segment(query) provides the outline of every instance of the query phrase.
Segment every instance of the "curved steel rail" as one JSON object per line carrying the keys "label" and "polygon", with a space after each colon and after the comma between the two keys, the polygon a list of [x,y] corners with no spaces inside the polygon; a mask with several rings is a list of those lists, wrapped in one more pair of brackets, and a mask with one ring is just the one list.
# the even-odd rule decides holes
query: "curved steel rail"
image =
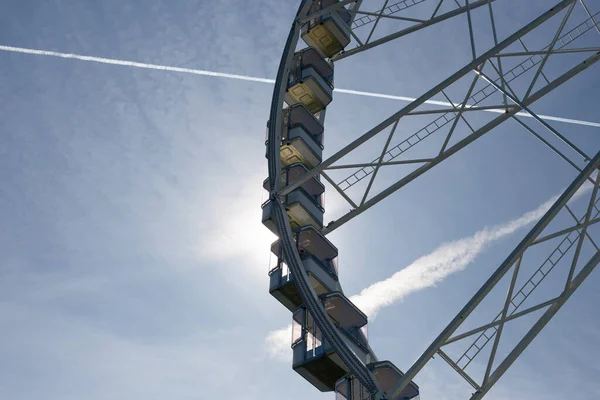
{"label": "curved steel rail", "polygon": [[281,181],[280,151],[279,146],[281,139],[281,113],[286,86],[287,77],[290,71],[294,52],[298,41],[300,30],[300,21],[307,16],[311,0],[302,0],[289,33],[278,69],[270,110],[270,121],[268,131],[268,162],[270,193],[270,197],[274,204],[273,208],[275,225],[277,229],[284,257],[290,270],[295,277],[295,282],[304,304],[313,317],[322,334],[351,372],[375,398],[381,397],[376,381],[370,371],[345,343],[322,305],[310,283],[293,240],[291,228],[285,208],[277,194],[280,189]]}

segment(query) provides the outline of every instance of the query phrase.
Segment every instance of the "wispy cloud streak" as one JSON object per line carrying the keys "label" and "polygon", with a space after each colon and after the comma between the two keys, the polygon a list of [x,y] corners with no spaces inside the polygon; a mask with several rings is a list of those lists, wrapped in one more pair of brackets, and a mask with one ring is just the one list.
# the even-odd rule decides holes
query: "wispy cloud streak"
{"label": "wispy cloud streak", "polygon": [[[115,59],[51,51],[17,47],[0,45],[0,51],[13,52],[34,55],[47,56],[54,57],[106,64],[138,68],[189,74],[262,83],[274,84],[276,80],[246,75],[225,73],[199,69],[186,68]],[[408,102],[416,100],[417,98],[346,89],[336,88],[335,91],[339,93],[393,100]],[[539,115],[540,118],[546,120],[600,128],[600,123],[545,115]],[[454,106],[448,102],[444,102],[432,100],[426,100],[426,104],[442,106],[450,108]],[[483,111],[497,113],[504,113],[504,110],[485,110]],[[532,117],[527,113],[521,112],[516,114],[525,117]]]}
{"label": "wispy cloud streak", "polygon": [[[506,237],[540,219],[559,197],[554,196],[533,210],[525,213],[519,217],[508,222],[489,228],[485,228],[468,237],[443,244],[430,253],[419,258],[406,267],[384,280],[375,283],[364,289],[357,295],[350,297],[352,302],[368,315],[371,320],[378,314],[381,309],[401,301],[408,295],[417,291],[434,286],[447,277],[463,270],[489,245],[498,240]],[[290,356],[291,325],[268,333],[265,342],[268,353],[272,358],[288,361]],[[572,198],[571,202],[591,190],[591,185],[587,181]]]}
{"label": "wispy cloud streak", "polygon": [[0,45],[0,50],[4,51],[21,53],[33,55],[37,55],[54,57],[114,65],[146,69],[174,72],[207,76],[232,79],[274,84],[275,80],[236,74],[216,72],[206,70],[185,68],[164,65],[143,63],[131,61],[74,54],[34,49],[16,47]]}
{"label": "wispy cloud streak", "polygon": [[489,228],[485,228],[468,237],[442,244],[431,253],[419,258],[409,265],[383,281],[377,282],[364,289],[357,295],[351,297],[352,301],[364,312],[372,318],[376,316],[381,309],[402,300],[408,295],[419,290],[434,286],[450,275],[462,271],[490,244],[509,235],[533,222],[539,220],[555,201],[555,196],[534,210],[528,212],[519,217],[504,224]]}

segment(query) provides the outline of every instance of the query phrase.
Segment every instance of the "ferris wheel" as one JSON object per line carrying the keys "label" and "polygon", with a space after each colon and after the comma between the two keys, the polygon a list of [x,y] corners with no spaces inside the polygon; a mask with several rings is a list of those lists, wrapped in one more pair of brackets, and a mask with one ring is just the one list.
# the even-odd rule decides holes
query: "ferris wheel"
{"label": "ferris wheel", "polygon": [[[471,400],[482,399],[597,266],[600,254],[592,227],[600,221],[598,187],[600,183],[600,148],[579,147],[564,131],[560,132],[546,117],[536,113],[531,106],[600,61],[600,3],[595,0],[555,0],[524,25],[502,36],[495,9],[512,0],[401,0],[370,1],[354,0],[302,0],[291,27],[278,69],[267,127],[266,154],[269,176],[263,183],[270,196],[263,206],[263,222],[279,239],[270,246],[275,262],[270,272],[270,293],[292,313],[292,368],[319,391],[334,391],[337,399],[410,399],[419,397],[418,373],[436,355],[472,387]],[[576,177],[511,253],[409,368],[403,371],[393,363],[378,358],[369,344],[366,329],[368,318],[343,292],[338,277],[338,248],[325,236],[375,205],[510,119],[538,140],[540,148],[556,154],[556,162],[578,171]],[[334,64],[354,62],[354,56],[400,40],[411,40],[411,35],[460,17],[468,24],[470,56],[461,68],[327,158],[323,157],[326,108],[334,99]],[[509,283],[500,309],[489,315],[487,323],[465,324],[503,278]],[[530,316],[540,311],[530,327],[504,355],[497,352],[506,323]],[[551,274],[566,267],[566,281],[550,300],[532,303],[531,295]],[[323,197],[326,183],[351,209],[333,222],[325,223]],[[377,136],[386,138],[370,162],[348,162],[352,155]],[[409,172],[383,187],[374,184],[382,168],[394,165],[412,166]],[[482,50],[474,31],[474,25],[487,27],[494,43]],[[439,146],[427,146],[432,155],[413,158],[414,150],[438,137]],[[531,271],[520,268],[525,255],[534,252],[539,263]],[[476,377],[469,369],[474,358],[483,359],[484,372]],[[462,352],[449,354],[445,347],[458,344]],[[333,172],[348,172],[342,179],[334,179]],[[425,125],[414,130],[413,117]],[[564,55],[558,67],[551,60]],[[572,206],[575,199],[584,207]]]}

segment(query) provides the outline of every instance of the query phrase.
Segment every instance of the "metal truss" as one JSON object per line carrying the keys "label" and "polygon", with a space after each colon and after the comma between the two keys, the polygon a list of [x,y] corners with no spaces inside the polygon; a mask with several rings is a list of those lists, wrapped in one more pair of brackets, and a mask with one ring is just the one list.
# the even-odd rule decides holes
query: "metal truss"
{"label": "metal truss", "polygon": [[[600,59],[600,35],[597,47],[573,48],[573,43],[587,33],[598,29],[600,12],[592,14],[582,1],[563,0],[547,11],[502,41],[498,42],[492,5],[488,4],[490,25],[495,41],[495,45],[439,84],[355,140],[313,169],[297,182],[280,190],[279,195],[285,195],[314,175],[321,174],[351,206],[351,210],[322,229],[324,233],[329,233],[365,211],[410,182],[458,152],[508,119],[513,119],[566,162],[579,171],[590,157],[530,108],[532,104],[593,65]],[[377,157],[366,163],[342,163],[342,159],[382,132],[387,132],[386,142]],[[373,193],[373,184],[381,167],[403,164],[416,166],[414,170],[383,190]],[[444,142],[430,157],[404,158],[405,153],[436,133]],[[403,138],[396,138],[398,132],[406,132],[413,116],[432,118],[431,122],[416,132]],[[573,27],[572,12],[577,3],[585,8],[588,17]],[[336,183],[327,172],[341,169],[356,169],[353,173]],[[533,35],[539,44],[548,35],[549,25],[553,30],[546,40],[547,45],[537,49],[528,48],[524,42]],[[564,67],[561,74],[548,70],[548,59],[561,56],[561,63]],[[524,122],[521,116],[531,117],[544,128],[545,134],[541,134]],[[356,197],[348,190],[368,177],[366,188]],[[446,93],[462,91],[463,95],[454,103]],[[560,139],[561,147],[554,145],[547,139],[548,134]],[[515,86],[527,88],[525,93],[516,94]],[[519,61],[516,65],[507,63],[508,58]],[[443,96],[446,102],[435,100],[436,96]],[[515,46],[521,46],[524,51],[515,51]],[[491,115],[497,115],[490,121],[486,122]]]}
{"label": "metal truss", "polygon": [[[386,18],[404,20],[413,21],[413,18],[401,17],[394,15],[395,14],[421,3],[425,2],[427,0],[403,0],[390,5],[388,0],[380,10],[374,11],[367,11],[359,10],[355,12],[357,16],[352,23],[352,29],[356,29],[363,26],[373,23],[378,24],[378,21],[382,18]],[[420,22],[423,20],[418,20],[415,22]]]}
{"label": "metal truss", "polygon": [[[389,166],[395,164],[392,160],[400,156],[426,138],[432,135],[455,119],[455,114],[446,108],[434,110],[413,111],[408,115],[433,114],[441,114],[440,116],[412,135],[386,151],[385,159]],[[530,51],[503,53],[497,54],[497,58],[516,56],[529,56],[524,60],[501,75],[505,83],[513,82],[526,73],[539,66],[543,59],[542,55],[547,53],[548,45],[540,51]],[[562,54],[566,52],[597,52],[600,48],[564,49],[591,30],[600,19],[600,11],[594,15],[558,38],[557,44],[550,54]],[[476,106],[489,98],[495,91],[491,83],[469,95],[468,104],[462,111],[467,112],[487,110],[495,110],[500,111],[512,107],[505,104],[480,107]],[[343,190],[350,188],[374,172],[374,166],[378,165],[376,159],[370,163],[347,166],[362,168],[338,183],[339,187]],[[344,168],[344,166],[337,166],[329,169],[337,169]],[[540,74],[548,81],[544,73]]]}
{"label": "metal truss", "polygon": [[[293,184],[281,188],[279,153],[279,131],[285,79],[291,67],[291,55],[297,43],[300,25],[316,15],[306,15],[308,0],[303,0],[288,39],[278,72],[271,108],[269,131],[269,174],[271,199],[275,201],[274,218],[286,262],[297,280],[298,290],[324,336],[352,373],[375,398],[395,399],[436,353],[476,390],[471,399],[480,400],[506,371],[592,271],[600,260],[600,252],[590,228],[600,222],[599,185],[600,151],[593,158],[531,108],[534,103],[600,60],[600,46],[574,47],[573,43],[591,30],[599,32],[600,11],[593,13],[582,0],[564,0],[500,42],[497,36],[492,0],[455,2],[457,7],[448,11],[443,0],[436,1],[432,14],[426,18],[418,19],[397,14],[401,11],[420,5],[427,0],[405,0],[389,5],[389,0],[384,1],[382,8],[374,12],[364,11],[361,1],[344,0],[318,13],[324,14],[344,5],[353,15],[352,34],[358,46],[334,58],[339,60],[458,15],[466,14],[469,31],[469,43],[473,59],[468,64],[314,168]],[[293,242],[291,228],[282,204],[278,200],[315,175],[322,176],[352,207],[351,211],[322,229],[324,233],[330,232],[365,211],[487,133],[510,118],[580,174],[517,247],[408,371],[391,393],[382,394],[372,374],[343,342],[311,286]],[[471,329],[462,325],[508,274],[510,280],[502,308],[489,318],[489,322]],[[489,9],[489,25],[492,30],[494,46],[477,56],[472,10],[484,6]],[[560,269],[568,258],[567,278],[562,289],[548,300],[534,303],[531,295],[552,272]],[[380,133],[386,134],[385,143],[372,161],[365,163],[343,162],[347,156]],[[509,334],[503,335],[505,328],[518,319],[530,319],[536,312],[543,313],[506,356],[503,352]],[[374,183],[381,168],[392,165],[414,165],[413,170],[385,189],[376,191]],[[436,133],[443,143],[428,157],[404,158],[405,153]],[[399,20],[412,25],[393,34],[373,39],[376,30],[383,18]],[[537,254],[552,241],[559,243],[530,276],[524,272],[531,261],[523,255]],[[406,137],[398,138],[408,122],[417,117],[432,119],[425,127]],[[473,359],[485,356],[489,352],[481,379],[471,372]],[[588,195],[586,211],[579,217],[568,202]],[[575,26],[570,19],[578,3],[585,11],[586,19]],[[330,175],[345,169],[356,169],[351,175],[337,182]],[[549,68],[548,60],[562,56],[560,72]],[[358,38],[357,29],[372,24],[365,41]],[[468,344],[460,356],[448,351],[447,346],[459,346]],[[524,42],[540,32],[544,39],[537,38],[535,47],[527,47]],[[543,128],[543,134],[524,120],[524,115]],[[564,222],[565,213],[572,222],[557,229],[555,222]],[[366,179],[364,190],[356,197],[357,184]],[[453,101],[447,93],[461,93],[457,101]],[[590,242],[595,252],[588,258]]]}
{"label": "metal truss", "polygon": [[[522,241],[407,372],[394,391],[393,399],[427,363],[436,353],[444,360],[476,390],[470,400],[480,400],[507,370],[600,262],[600,250],[589,229],[600,221],[600,215],[598,190],[600,182],[600,153],[599,151]],[[455,334],[468,318],[489,295],[502,279],[510,272],[510,280],[503,306],[491,322],[459,334]],[[502,340],[503,329],[513,321],[526,316],[531,317],[535,311],[545,310],[535,321],[531,327],[509,351],[505,357],[499,358],[497,351]],[[548,300],[524,306],[531,295],[552,272],[558,270],[557,266],[565,266],[568,272],[563,288]],[[551,240],[559,242],[541,264],[529,276],[521,286],[516,284],[523,269],[524,257],[529,250]],[[475,379],[465,370],[471,362],[490,342],[491,348],[485,364],[485,372],[480,380]],[[460,357],[453,359],[442,348],[447,345],[471,341]],[[575,196],[588,198],[584,214],[578,217],[568,204]],[[555,226],[561,213],[572,222],[559,229]],[[583,256],[582,249],[585,241],[593,247],[590,258]]]}
{"label": "metal truss", "polygon": [[[349,49],[334,57],[334,62],[386,43],[460,15],[490,3],[495,0],[479,0],[470,2],[467,0],[463,6],[455,0],[449,11],[439,12],[445,0],[440,0],[436,3],[432,13],[430,8],[424,7],[427,0],[403,0],[389,5],[390,1],[386,0],[382,8],[378,10],[367,11],[362,7],[355,11],[356,16],[351,27],[351,33],[357,44],[355,48]],[[391,20],[404,22],[401,29],[378,38],[374,39],[379,25],[382,20]],[[418,5],[419,10],[423,16],[418,18],[403,16],[396,14]],[[358,29],[372,23],[371,29]],[[432,0],[426,3],[433,5]]]}

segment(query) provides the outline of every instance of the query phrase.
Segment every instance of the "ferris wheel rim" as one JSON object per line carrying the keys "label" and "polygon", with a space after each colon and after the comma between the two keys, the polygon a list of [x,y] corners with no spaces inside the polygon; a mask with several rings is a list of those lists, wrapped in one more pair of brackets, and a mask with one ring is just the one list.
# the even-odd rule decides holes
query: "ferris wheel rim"
{"label": "ferris wheel rim", "polygon": [[369,391],[376,396],[380,394],[377,383],[371,372],[357,357],[341,338],[334,325],[329,318],[311,285],[300,258],[299,252],[294,243],[290,224],[287,218],[283,204],[279,201],[278,193],[281,188],[281,173],[279,144],[281,139],[280,124],[286,86],[285,78],[290,70],[291,64],[299,39],[300,21],[308,16],[309,8],[312,0],[301,0],[282,53],[273,92],[270,110],[270,123],[268,129],[268,162],[270,194],[270,200],[274,202],[275,220],[275,225],[279,233],[279,240],[282,245],[284,255],[292,271],[296,270],[296,280],[302,300],[326,339],[330,341],[333,348],[350,370]]}

